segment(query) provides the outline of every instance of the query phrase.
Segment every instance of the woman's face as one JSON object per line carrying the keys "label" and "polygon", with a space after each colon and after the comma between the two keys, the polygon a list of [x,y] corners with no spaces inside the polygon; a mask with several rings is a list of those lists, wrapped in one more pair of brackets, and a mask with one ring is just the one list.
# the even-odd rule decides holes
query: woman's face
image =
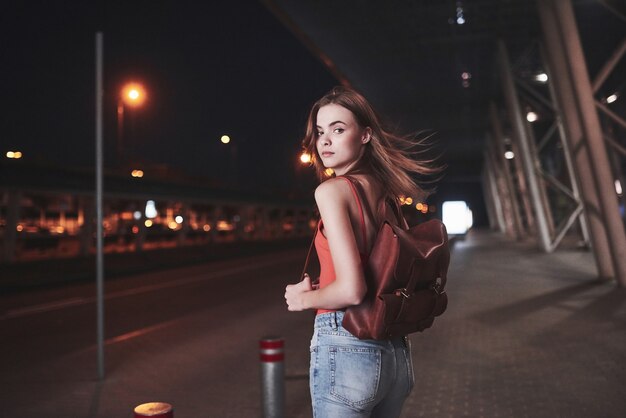
{"label": "woman's face", "polygon": [[332,168],[337,175],[343,175],[358,161],[362,154],[366,143],[370,141],[371,133],[370,128],[363,128],[358,125],[351,111],[337,104],[330,104],[321,107],[318,111],[317,116],[317,134],[316,147],[320,158],[324,166],[328,168]]}

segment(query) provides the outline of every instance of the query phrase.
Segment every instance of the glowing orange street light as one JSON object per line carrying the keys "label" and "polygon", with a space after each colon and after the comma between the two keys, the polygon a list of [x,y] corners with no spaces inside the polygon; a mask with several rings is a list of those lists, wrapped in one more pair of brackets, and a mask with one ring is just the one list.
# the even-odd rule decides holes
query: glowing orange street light
{"label": "glowing orange street light", "polygon": [[303,164],[307,164],[311,162],[312,160],[312,158],[310,154],[306,152],[302,152],[302,153],[300,156],[300,160]]}
{"label": "glowing orange street light", "polygon": [[121,95],[121,99],[123,103],[129,106],[134,107],[142,105],[146,99],[146,92],[143,86],[138,83],[132,82],[125,85],[122,90]]}
{"label": "glowing orange street light", "polygon": [[124,113],[125,106],[134,107],[139,107],[144,103],[147,97],[146,91],[140,83],[135,82],[131,82],[124,85],[120,93],[117,109],[117,122],[118,126],[117,147],[117,156],[118,164],[121,164],[123,151],[124,117]]}

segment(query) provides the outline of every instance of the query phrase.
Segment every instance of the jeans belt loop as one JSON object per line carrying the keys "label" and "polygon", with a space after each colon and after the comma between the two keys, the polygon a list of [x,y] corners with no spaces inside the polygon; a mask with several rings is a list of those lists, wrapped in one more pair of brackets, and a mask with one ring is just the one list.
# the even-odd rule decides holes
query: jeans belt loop
{"label": "jeans belt loop", "polygon": [[338,330],[338,322],[337,317],[337,313],[336,311],[332,313],[331,319],[331,325],[333,330],[336,331]]}

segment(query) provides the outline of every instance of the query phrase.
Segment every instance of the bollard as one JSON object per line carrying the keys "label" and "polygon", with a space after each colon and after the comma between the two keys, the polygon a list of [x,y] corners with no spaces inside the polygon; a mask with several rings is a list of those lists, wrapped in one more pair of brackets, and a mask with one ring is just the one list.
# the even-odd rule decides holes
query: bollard
{"label": "bollard", "polygon": [[149,417],[158,418],[173,418],[173,409],[171,405],[167,403],[159,402],[151,402],[149,403],[141,404],[134,409],[134,417],[137,418]]}
{"label": "bollard", "polygon": [[284,339],[277,337],[265,337],[259,341],[260,350],[261,374],[263,413],[263,418],[284,418],[284,394],[285,390],[284,379]]}

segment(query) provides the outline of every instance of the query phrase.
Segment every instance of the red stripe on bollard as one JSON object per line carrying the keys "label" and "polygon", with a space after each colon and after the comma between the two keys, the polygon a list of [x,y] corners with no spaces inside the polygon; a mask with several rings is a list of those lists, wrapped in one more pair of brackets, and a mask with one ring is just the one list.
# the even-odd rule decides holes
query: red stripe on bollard
{"label": "red stripe on bollard", "polygon": [[259,342],[260,352],[260,360],[263,362],[279,362],[284,361],[284,340],[279,338],[268,337],[270,338],[261,339]]}
{"label": "red stripe on bollard", "polygon": [[282,362],[284,359],[284,355],[283,353],[277,354],[265,354],[261,353],[260,356],[260,360],[263,362]]}
{"label": "red stripe on bollard", "polygon": [[264,418],[284,418],[285,389],[284,374],[284,340],[279,337],[266,337],[259,340],[260,354],[262,401]]}
{"label": "red stripe on bollard", "polygon": [[173,418],[173,408],[170,404],[161,402],[151,402],[149,403],[141,404],[134,409],[134,417],[137,418],[149,417],[158,418]]}
{"label": "red stripe on bollard", "polygon": [[278,339],[276,340],[260,340],[259,343],[260,348],[265,349],[271,349],[284,348],[284,340]]}

